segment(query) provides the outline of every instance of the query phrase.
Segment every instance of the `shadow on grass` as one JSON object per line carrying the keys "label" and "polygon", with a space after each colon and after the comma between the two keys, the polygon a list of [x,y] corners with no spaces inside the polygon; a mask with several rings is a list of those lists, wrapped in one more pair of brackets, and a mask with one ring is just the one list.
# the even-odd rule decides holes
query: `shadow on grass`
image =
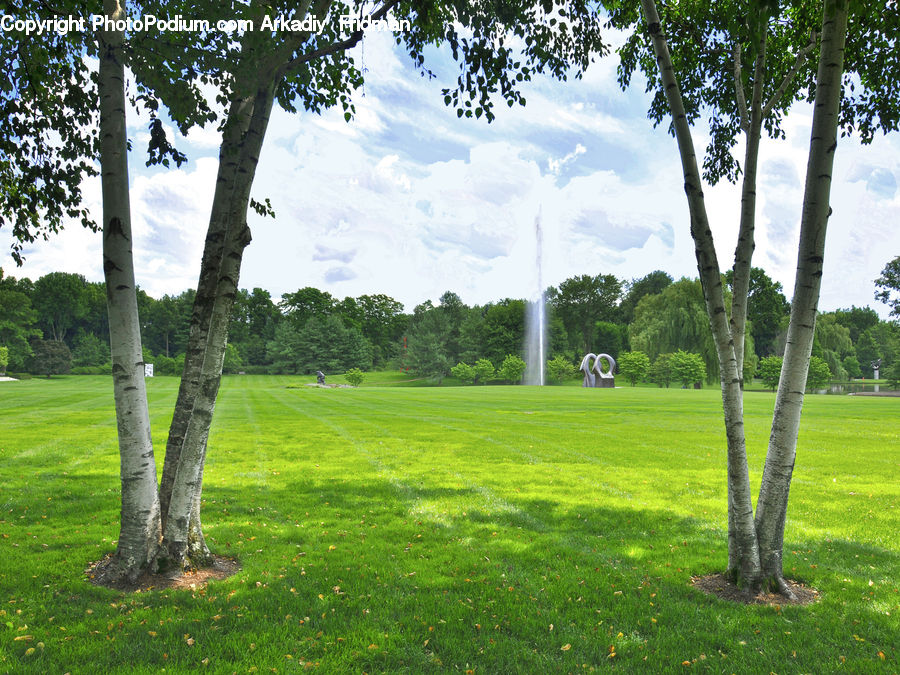
{"label": "shadow on grass", "polygon": [[[831,671],[839,654],[849,670],[868,670],[878,664],[878,650],[896,665],[897,555],[893,552],[841,540],[787,544],[785,569],[822,591],[822,602],[806,608],[739,607],[701,594],[687,585],[691,575],[720,571],[726,560],[725,532],[705,521],[666,511],[519,498],[478,487],[451,487],[381,479],[364,482],[312,474],[255,491],[217,485],[207,487],[204,515],[207,536],[215,553],[238,557],[244,568],[236,577],[199,590],[123,594],[90,586],[79,577],[83,565],[111,550],[117,533],[118,499],[108,476],[47,474],[33,492],[7,498],[6,533],[13,532],[19,561],[2,565],[7,602],[24,613],[15,617],[46,649],[29,657],[3,634],[0,669],[30,671],[128,668],[130,672],[190,669],[212,664],[214,670],[297,669],[301,663],[318,663],[325,672],[435,672],[453,669],[503,673],[570,672],[592,668],[677,672],[685,661],[737,672],[774,670]],[[13,579],[24,561],[32,574]]]}

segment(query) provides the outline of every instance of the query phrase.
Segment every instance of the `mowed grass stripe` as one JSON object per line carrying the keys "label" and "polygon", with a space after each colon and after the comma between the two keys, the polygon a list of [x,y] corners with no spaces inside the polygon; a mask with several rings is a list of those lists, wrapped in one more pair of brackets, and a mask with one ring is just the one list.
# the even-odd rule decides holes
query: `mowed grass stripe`
{"label": "mowed grass stripe", "polygon": [[[590,429],[579,428],[574,439],[571,434],[536,436],[535,431],[545,431],[545,424],[536,429],[528,415],[520,425],[495,425],[492,430],[503,436],[499,439],[488,435],[458,415],[451,417],[449,413],[440,418],[414,417],[412,421],[419,425],[432,426],[430,430],[416,429],[414,438],[424,444],[439,442],[448,437],[468,437],[467,443],[459,443],[454,458],[461,466],[478,467],[487,462],[491,464],[479,481],[489,481],[495,463],[515,465],[519,470],[527,470],[515,457],[521,458],[528,464],[548,463],[548,467],[538,473],[552,484],[553,474],[558,474],[558,464],[571,467],[573,463],[587,463],[597,465],[589,476],[580,471],[572,476],[575,481],[593,483],[595,488],[607,490],[618,496],[631,497],[630,493],[605,481],[604,475],[623,466],[634,467],[633,458],[622,460],[616,444],[598,442],[598,435]],[[317,398],[314,405],[327,405],[334,416],[345,415],[349,399],[342,403],[339,398],[329,396],[323,399]],[[355,420],[372,428],[367,436],[376,436],[389,432],[390,419],[384,419],[379,426],[369,419],[363,420],[357,415]],[[671,453],[661,450],[658,458],[665,462],[671,460]],[[563,443],[584,449],[595,448],[590,454],[561,445]],[[499,454],[485,451],[486,444],[503,451]],[[449,425],[445,419],[451,419],[466,426]],[[370,402],[365,406],[370,410],[376,406]],[[508,393],[515,393],[521,389],[509,389]],[[451,412],[451,406],[440,408]],[[428,457],[428,453],[421,453],[422,458]],[[374,395],[382,397],[382,390]],[[558,489],[567,489],[563,483]],[[359,408],[353,400],[353,408]],[[516,432],[517,426],[524,431]],[[424,397],[431,392],[423,392]]]}
{"label": "mowed grass stripe", "polygon": [[[474,538],[470,536],[457,538],[457,542],[468,548],[476,546],[479,539],[490,541],[490,537],[498,533],[492,532],[490,536],[484,533],[485,527],[498,527],[497,515],[504,521],[504,512],[516,511],[515,507],[500,501],[490,491],[479,485],[468,485],[462,484],[457,487],[460,493],[467,496],[460,506],[462,516],[476,523],[481,536]],[[428,511],[421,509],[418,498],[419,494],[430,492],[430,486],[426,484],[413,487],[409,483],[398,481],[396,472],[386,468],[382,454],[373,457],[370,448],[376,447],[374,442],[362,442],[347,431],[347,426],[329,422],[338,434],[354,445],[354,449],[366,455],[378,470],[381,477],[386,478],[401,498],[403,498],[409,511],[418,515],[429,515]],[[528,572],[529,566],[519,564],[501,554],[503,566],[502,580],[495,580],[495,583],[517,583],[528,582],[527,598],[522,603],[540,614],[543,601],[531,593],[542,595],[542,590],[530,580],[533,575]],[[561,549],[557,542],[548,547],[546,543],[539,548],[544,551],[557,549],[564,553],[566,558],[571,558],[572,548],[565,541]],[[459,608],[452,608],[450,613],[458,621],[463,621],[474,608],[461,601],[457,603],[464,609],[463,616],[458,616]],[[531,526],[538,525],[538,531],[552,531],[556,530],[532,517],[525,517],[524,524]],[[556,533],[549,535],[553,541],[560,536]],[[490,566],[491,560],[486,555],[482,557]],[[495,556],[496,549],[484,549]],[[524,638],[525,643],[531,643],[531,636]],[[583,554],[589,550],[579,544]],[[512,592],[517,588],[513,586],[505,591]],[[290,403],[291,407],[298,408],[298,403]],[[541,663],[552,662],[553,658],[546,661],[542,658]],[[471,579],[466,578],[465,583],[471,583]],[[442,525],[447,521],[441,520],[438,524]],[[498,565],[495,557],[494,568]],[[485,579],[481,578],[480,583],[485,583]],[[513,524],[518,520],[513,517]],[[527,650],[527,645],[520,645]],[[473,570],[472,577],[477,576]],[[503,521],[502,525],[509,525]]]}
{"label": "mowed grass stripe", "polygon": [[[680,485],[672,483],[665,475],[669,471],[674,455],[668,448],[660,448],[664,444],[658,441],[641,443],[636,447],[627,448],[633,450],[639,448],[643,450],[636,453],[627,452],[622,455],[623,459],[618,462],[620,471],[625,471],[628,479],[628,467],[640,467],[640,476],[633,476],[631,481],[619,481],[639,486],[644,485],[650,486],[655,499],[660,498],[660,484],[665,497],[669,499],[681,499],[685,493],[701,491],[706,493],[705,511],[718,514],[716,522],[720,524],[723,516],[724,492],[724,482],[721,478],[724,470],[724,441],[718,446],[707,441],[703,444],[694,442],[690,447],[695,448],[695,452],[689,453],[687,457],[691,462],[696,480],[686,482]],[[748,407],[748,420],[753,423],[749,425],[757,438],[763,437],[761,431],[769,426],[770,420],[772,397],[764,394],[756,395],[757,405]],[[765,445],[759,442],[750,444],[751,468],[754,482],[758,483],[764,457]],[[361,392],[322,392],[326,397],[315,400],[315,405],[328,405],[335,415],[340,413],[339,397],[348,394]],[[679,445],[677,457],[679,462],[687,458],[684,448],[685,434],[680,426],[659,435],[671,438],[673,443]],[[429,423],[447,426],[446,419],[460,420],[460,415],[449,416],[456,411],[452,405],[441,405],[442,417],[433,419],[418,417],[415,421],[425,424]],[[704,394],[706,408],[719,402],[717,392],[673,392],[683,397]],[[802,463],[804,457],[809,458],[816,450],[804,446],[801,438],[800,458]],[[590,459],[597,456],[570,450],[560,449],[560,451],[576,457],[580,454]],[[852,405],[864,405],[876,402],[871,400],[845,399]],[[621,437],[633,440],[635,431],[623,428]],[[816,509],[805,512],[792,512],[792,516],[805,515],[816,517]],[[534,429],[530,427],[530,422],[526,421],[522,426],[530,430],[521,436],[534,436]],[[818,397],[812,400],[822,401],[827,405],[833,405],[840,401]],[[579,445],[589,447],[597,441],[594,437]],[[598,484],[615,492],[616,488],[601,480]],[[697,425],[696,420],[684,425],[690,430],[694,431]],[[684,410],[680,409],[673,415],[679,419],[685,416]],[[806,477],[807,480],[821,483],[821,477]],[[547,439],[547,443],[559,445],[558,438]],[[648,457],[648,446],[656,451],[654,457]],[[471,427],[462,429],[461,433],[473,434]],[[709,483],[714,486],[712,490],[698,487]],[[414,437],[418,439],[425,435],[422,431],[417,431]],[[886,454],[880,461],[886,464],[891,464]],[[486,441],[504,443],[489,437],[482,437]],[[433,390],[422,391],[421,396],[429,396]],[[630,489],[620,494],[633,494],[636,490]],[[377,393],[379,397],[388,395],[383,390]],[[367,404],[369,411],[376,406],[371,402]],[[399,409],[408,407],[394,404],[392,408]],[[460,388],[448,391],[456,396]],[[660,422],[657,414],[654,418],[654,426]],[[721,415],[717,410],[712,410],[708,414]],[[494,457],[488,454],[492,460],[500,461],[501,457]],[[688,416],[695,419],[698,413],[694,412]],[[647,437],[649,432],[642,431],[642,436]],[[407,395],[412,393],[408,391],[398,392]],[[722,434],[720,425],[717,435]],[[491,391],[487,387],[480,391]],[[636,390],[642,394],[647,390]],[[894,402],[886,400],[887,405]],[[687,402],[680,407],[687,407]],[[458,432],[461,427],[454,427]],[[379,418],[373,414],[373,418]]]}
{"label": "mowed grass stripe", "polygon": [[[899,545],[896,540],[897,449],[881,444],[891,433],[854,427],[871,409],[875,420],[891,418],[884,401],[808,398],[788,525],[785,565],[790,574],[820,588],[822,601],[807,608],[736,607],[701,595],[688,586],[689,577],[724,566],[724,440],[717,392],[632,389],[588,393],[576,387],[316,390],[286,389],[296,378],[225,377],[211,435],[204,493],[204,525],[215,552],[239,556],[244,568],[236,577],[201,591],[155,591],[130,597],[89,586],[79,577],[85,563],[111,549],[117,532],[118,467],[112,445],[92,473],[66,476],[63,463],[44,482],[0,465],[0,477],[17,499],[0,517],[0,603],[14,627],[0,634],[0,672],[188,672],[300,671],[310,662],[318,672],[597,672],[684,672],[683,660],[704,672],[893,672],[897,666]],[[747,395],[747,436],[759,440],[751,449],[753,480],[758,481],[771,415],[772,395]],[[177,381],[158,377],[150,385],[155,439],[167,430]],[[64,439],[78,428],[61,417],[35,434]],[[88,398],[109,390],[106,378],[84,378],[77,389]],[[616,419],[614,433],[582,423]],[[83,452],[78,442],[68,448],[70,461]],[[16,562],[27,559],[31,575],[22,575]],[[871,460],[882,474],[873,476],[864,471]],[[615,397],[589,399],[590,393],[612,393]],[[25,655],[40,640],[46,648]],[[31,643],[11,638],[31,633]]]}

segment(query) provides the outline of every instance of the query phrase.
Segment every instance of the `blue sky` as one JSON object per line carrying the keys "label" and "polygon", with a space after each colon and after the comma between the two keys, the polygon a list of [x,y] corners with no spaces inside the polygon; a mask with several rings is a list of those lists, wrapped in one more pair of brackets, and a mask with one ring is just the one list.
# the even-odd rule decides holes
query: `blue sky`
{"label": "blue sky", "polygon": [[[572,275],[610,273],[628,280],[661,268],[675,277],[697,275],[675,140],[646,119],[647,97],[639,80],[624,94],[615,83],[616,56],[596,62],[581,81],[558,82],[538,77],[524,88],[525,108],[499,106],[495,122],[461,119],[443,104],[440,88],[454,77],[455,66],[442,56],[430,64],[442,77],[432,82],[419,76],[388,34],[374,33],[364,41],[365,90],[356,96],[357,117],[348,125],[339,111],[322,115],[274,113],[254,186],[254,197],[271,199],[277,219],[249,218],[254,240],[246,252],[240,286],[267,288],[275,297],[308,285],[328,291],[338,298],[383,292],[403,302],[408,310],[451,289],[469,304],[534,295],[537,287],[535,218],[540,214],[544,236],[543,282],[554,286]],[[886,317],[887,309],[873,300],[874,282],[884,264],[900,253],[900,140],[894,135],[864,147],[852,138],[839,141],[820,309],[870,305]],[[147,169],[139,151],[131,159],[132,204],[138,284],[155,297],[195,287],[215,176],[218,139],[213,130],[197,130],[178,143],[191,160],[179,170]],[[792,289],[811,112],[800,105],[786,118],[787,139],[762,143],[755,263],[783,284],[788,295]],[[9,234],[0,230],[1,264],[7,274],[36,278],[54,269],[81,273],[91,280],[102,280],[100,237],[72,225],[50,241],[27,247],[25,266],[17,269],[8,254]],[[726,184],[705,191],[721,268],[731,267],[738,220],[739,188]],[[146,118],[129,121],[136,148],[145,148]],[[89,201],[99,221],[99,183],[85,186]],[[705,147],[703,129],[696,130],[695,145]]]}

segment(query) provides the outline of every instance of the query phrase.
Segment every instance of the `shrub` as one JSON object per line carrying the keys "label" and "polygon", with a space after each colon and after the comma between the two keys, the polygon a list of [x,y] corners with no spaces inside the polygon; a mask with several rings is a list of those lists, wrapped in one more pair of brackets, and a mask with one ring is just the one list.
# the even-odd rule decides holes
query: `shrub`
{"label": "shrub", "polygon": [[855,355],[849,355],[843,359],[842,365],[846,371],[849,378],[860,378],[862,374],[860,363]]}
{"label": "shrub", "polygon": [[78,375],[112,375],[112,364],[104,364],[106,365],[90,366],[76,366],[71,369],[71,374]]}
{"label": "shrub", "polygon": [[618,362],[618,370],[634,387],[638,380],[643,380],[646,376],[650,369],[650,361],[648,356],[640,351],[630,351],[621,353]]}
{"label": "shrub", "polygon": [[235,345],[231,343],[226,344],[223,366],[223,373],[230,374],[236,373],[243,370],[243,362],[239,352]]}
{"label": "shrub", "polygon": [[550,378],[559,382],[573,378],[575,374],[576,370],[575,366],[563,355],[558,355],[547,362],[547,373]]}
{"label": "shrub", "polygon": [[477,376],[475,367],[461,362],[452,367],[450,371],[452,375],[464,384],[469,385],[474,384]]}
{"label": "shrub", "polygon": [[72,355],[67,345],[63,341],[34,339],[31,343],[32,355],[30,369],[33,373],[50,377],[54,374],[66,374],[70,372],[72,364]]}
{"label": "shrub", "polygon": [[174,358],[165,356],[160,354],[154,357],[154,373],[157,375],[173,375],[180,374],[180,372],[176,372],[176,362]]}
{"label": "shrub", "polygon": [[357,387],[361,384],[364,379],[365,375],[360,369],[356,368],[352,368],[346,372],[345,377],[348,383],[355,387]]}
{"label": "shrub", "polygon": [[782,357],[772,355],[763,358],[760,362],[757,373],[765,386],[773,391],[777,388],[780,378],[781,370],[783,361]]}
{"label": "shrub", "polygon": [[6,368],[8,364],[9,360],[9,352],[8,347],[4,346],[0,346],[0,375],[5,374]]}
{"label": "shrub", "polygon": [[495,376],[495,369],[491,361],[485,358],[482,358],[477,360],[474,367],[475,375],[475,383],[483,384]]}
{"label": "shrub", "polygon": [[674,379],[681,382],[684,387],[700,382],[706,377],[706,366],[702,357],[698,354],[677,350],[671,357],[671,362],[672,372]]}
{"label": "shrub", "polygon": [[[819,357],[811,356],[807,376],[807,390],[822,389],[833,377],[826,361]],[[783,358],[778,356],[767,356],[760,361],[758,374],[764,385],[774,391],[779,386]]]}
{"label": "shrub", "polygon": [[517,384],[521,382],[523,376],[526,368],[526,362],[517,355],[509,354],[505,358],[500,368],[499,374],[502,379],[513,384]]}
{"label": "shrub", "polygon": [[665,354],[659,354],[648,372],[649,379],[660,387],[664,386],[668,388],[673,378],[673,374],[671,361],[673,356],[670,352]]}
{"label": "shrub", "polygon": [[807,388],[812,390],[824,388],[832,377],[832,373],[828,366],[827,362],[821,358],[813,355],[810,360],[807,378]]}
{"label": "shrub", "polygon": [[[245,365],[241,370],[247,375],[261,375],[278,374],[276,370],[270,365]],[[179,374],[181,374],[179,370]],[[183,371],[183,364],[182,369]]]}

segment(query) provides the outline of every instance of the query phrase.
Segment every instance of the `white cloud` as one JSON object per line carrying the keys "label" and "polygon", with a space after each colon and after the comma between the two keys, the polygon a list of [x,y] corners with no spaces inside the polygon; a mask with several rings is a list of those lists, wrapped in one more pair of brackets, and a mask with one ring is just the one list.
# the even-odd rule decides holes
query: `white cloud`
{"label": "white cloud", "polygon": [[[385,292],[411,307],[453,289],[469,304],[531,295],[537,282],[534,220],[540,210],[544,229],[544,283],[556,285],[575,274],[611,273],[628,280],[661,268],[676,277],[697,275],[676,144],[663,128],[654,130],[645,118],[646,98],[639,88],[620,93],[614,80],[615,58],[604,59],[591,67],[583,80],[561,84],[538,79],[525,89],[526,108],[499,106],[495,123],[460,119],[442,103],[441,84],[418,77],[386,36],[372,36],[365,43],[366,90],[355,95],[356,118],[348,125],[339,109],[319,115],[274,112],[253,191],[255,199],[271,198],[277,220],[249,215],[254,239],[246,251],[241,286],[262,286],[276,295],[313,285],[338,296]],[[872,304],[872,280],[900,248],[898,139],[888,136],[866,147],[843,139],[838,148],[821,308]],[[138,145],[133,159],[132,200],[138,282],[153,295],[178,292],[195,285],[215,179],[216,159],[202,157],[177,170],[144,169]],[[809,111],[801,107],[786,120],[786,141],[762,141],[755,262],[791,292],[809,135]],[[48,244],[29,248],[26,269],[7,273],[36,277],[53,270],[77,271],[101,279],[99,237],[72,227]],[[740,206],[740,187],[725,184],[704,190],[721,268],[731,266]],[[218,133],[209,129],[191,133],[187,146],[199,155],[218,146]],[[99,182],[87,191],[99,217]],[[8,235],[0,230],[0,245],[8,245]],[[703,148],[706,140],[698,133],[696,148]]]}
{"label": "white cloud", "polygon": [[572,152],[557,160],[553,158],[548,159],[548,168],[550,173],[554,175],[558,175],[563,167],[577,159],[579,155],[583,154],[587,151],[585,147],[579,143]]}

